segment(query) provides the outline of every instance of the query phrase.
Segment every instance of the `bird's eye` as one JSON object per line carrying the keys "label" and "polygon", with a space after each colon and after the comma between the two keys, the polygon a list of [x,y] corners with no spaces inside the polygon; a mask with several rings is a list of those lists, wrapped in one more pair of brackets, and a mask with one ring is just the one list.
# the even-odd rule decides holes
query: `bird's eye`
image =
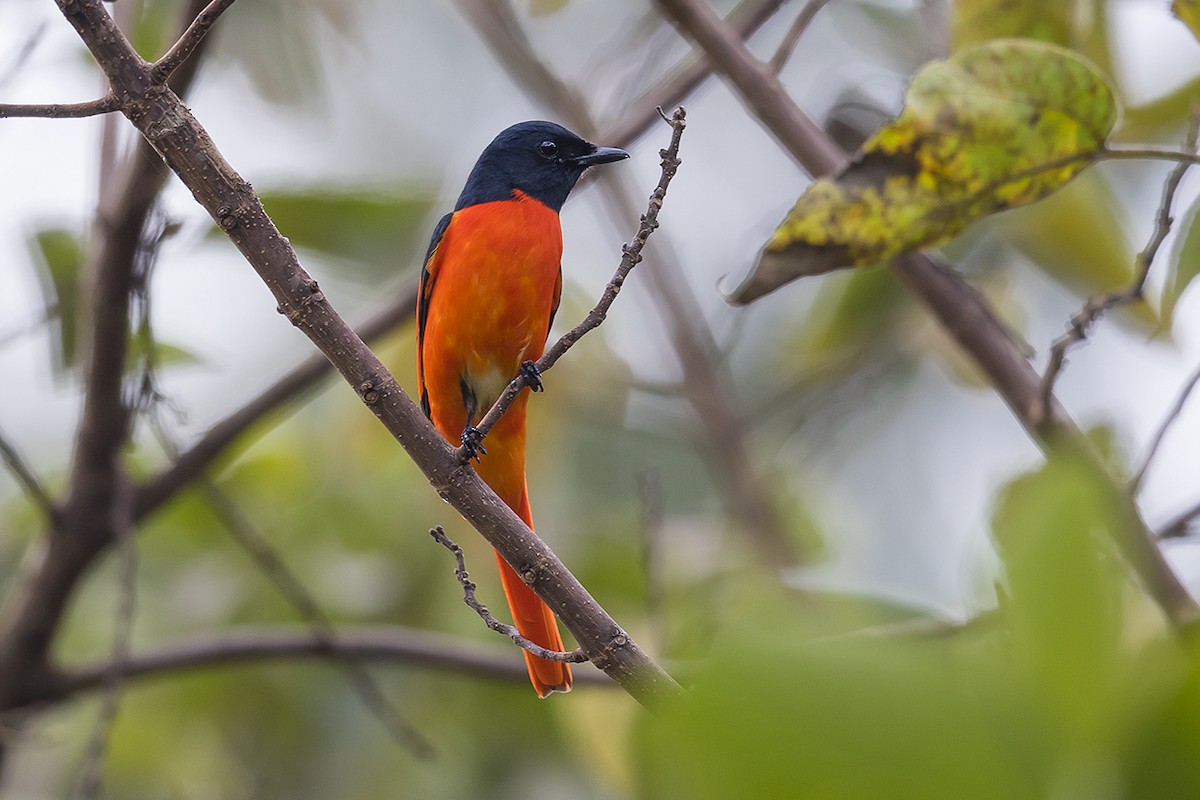
{"label": "bird's eye", "polygon": [[558,152],[558,147],[555,142],[547,140],[543,142],[539,145],[538,150],[541,156],[547,159],[551,159],[555,158]]}

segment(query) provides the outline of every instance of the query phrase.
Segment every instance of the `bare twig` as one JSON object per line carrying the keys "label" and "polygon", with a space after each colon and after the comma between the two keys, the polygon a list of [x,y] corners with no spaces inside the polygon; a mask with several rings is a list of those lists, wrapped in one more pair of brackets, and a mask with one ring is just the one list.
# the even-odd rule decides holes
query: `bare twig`
{"label": "bare twig", "polygon": [[103,97],[94,100],[75,103],[49,104],[0,104],[0,118],[30,117],[37,118],[81,118],[104,114],[119,110],[119,101],[111,92]]}
{"label": "bare twig", "polygon": [[809,0],[801,10],[783,38],[776,51],[768,63],[772,72],[778,74],[791,56],[801,37],[816,16],[831,0]]}
{"label": "bare twig", "polygon": [[[671,125],[673,132],[668,147],[660,151],[662,169],[659,182],[651,194],[646,212],[633,239],[622,247],[622,259],[615,274],[606,286],[598,302],[582,321],[564,335],[548,349],[536,363],[537,374],[545,373],[581,338],[602,323],[620,291],[627,276],[642,259],[641,253],[649,237],[658,226],[657,218],[669,185],[681,163],[678,154],[681,137],[686,124],[686,111],[680,106],[669,119],[662,117]],[[504,413],[526,385],[525,375],[518,375],[512,380],[477,426],[481,434],[486,434]],[[466,464],[468,454],[464,447],[458,451]]]}
{"label": "bare twig", "polygon": [[1200,381],[1200,367],[1197,367],[1184,384],[1173,404],[1161,422],[1147,449],[1140,466],[1130,480],[1130,488],[1133,493],[1137,493],[1148,470],[1169,429],[1181,413],[1191,394]]}
{"label": "bare twig", "polygon": [[506,624],[497,619],[482,602],[477,599],[475,592],[477,585],[472,581],[466,569],[464,553],[459,545],[448,538],[440,526],[430,530],[430,535],[452,553],[456,562],[455,575],[463,589],[465,604],[475,611],[490,629],[508,637],[521,648],[544,660],[565,663],[581,663],[588,660],[586,655],[580,648],[573,651],[557,651],[546,648],[521,635],[516,627]]}
{"label": "bare twig", "polygon": [[0,458],[28,497],[41,511],[48,521],[53,521],[59,512],[57,506],[40,481],[26,463],[20,452],[4,433],[0,430]]}
{"label": "bare twig", "polygon": [[[1125,288],[1092,297],[1070,318],[1068,331],[1053,343],[1045,372],[1042,379],[1042,408],[1048,408],[1055,384],[1065,365],[1068,350],[1076,344],[1085,340],[1092,325],[1107,311],[1142,299],[1145,284],[1151,267],[1173,224],[1171,210],[1175,196],[1185,174],[1194,161],[1181,161],[1169,174],[1163,186],[1162,197],[1156,216],[1155,225],[1148,243],[1136,258],[1133,281]],[[1194,155],[1200,130],[1200,112],[1193,113],[1185,144],[1186,151]]]}
{"label": "bare twig", "polygon": [[156,80],[164,80],[195,52],[218,18],[236,0],[212,0],[195,18],[175,43],[153,66],[153,75]]}

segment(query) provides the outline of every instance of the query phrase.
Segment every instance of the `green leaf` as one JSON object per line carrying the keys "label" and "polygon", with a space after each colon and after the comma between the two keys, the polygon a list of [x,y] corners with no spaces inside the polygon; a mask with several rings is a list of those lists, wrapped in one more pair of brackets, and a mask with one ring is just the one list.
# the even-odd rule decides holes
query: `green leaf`
{"label": "green leaf", "polygon": [[1008,599],[1004,605],[1015,663],[1040,694],[1040,700],[1052,706],[1062,734],[1087,740],[1097,735],[1117,710],[1102,699],[1118,690],[1123,583],[1120,577],[1121,560],[1111,545],[1123,515],[1086,466],[1064,458],[1052,458],[1043,468],[1014,480],[1003,492],[993,519],[993,533],[1006,575]]}
{"label": "green leaf", "polygon": [[901,115],[869,138],[859,155],[837,178],[814,181],[773,235],[753,271],[729,299],[744,304],[794,279],[843,267],[877,264],[902,253],[943,243],[986,214],[1031,203],[1056,190],[1086,167],[1101,151],[1118,115],[1113,93],[1095,66],[1061,47],[1024,40],[1000,40],[967,48],[950,59],[929,64],[913,77]]}
{"label": "green leaf", "polygon": [[1169,273],[1164,286],[1160,306],[1160,314],[1163,328],[1169,330],[1172,323],[1174,309],[1183,293],[1200,272],[1200,200],[1196,200],[1186,213],[1184,219],[1170,253]]}
{"label": "green leaf", "polygon": [[[293,190],[265,191],[260,195],[267,213],[295,247],[373,267],[370,272],[356,271],[365,280],[374,280],[395,270],[398,264],[418,249],[418,239],[428,235],[424,223],[431,205],[431,195],[422,190],[404,189],[354,190],[319,186]],[[214,236],[221,232],[214,226]]]}
{"label": "green leaf", "polygon": [[84,256],[82,239],[76,232],[65,228],[51,227],[36,231],[27,243],[34,260],[43,295],[46,319],[54,322],[52,329],[52,363],[56,372],[62,374],[76,364],[80,301],[80,275]]}
{"label": "green leaf", "polygon": [[1171,8],[1175,16],[1182,21],[1197,38],[1200,39],[1200,0],[1173,0]]}

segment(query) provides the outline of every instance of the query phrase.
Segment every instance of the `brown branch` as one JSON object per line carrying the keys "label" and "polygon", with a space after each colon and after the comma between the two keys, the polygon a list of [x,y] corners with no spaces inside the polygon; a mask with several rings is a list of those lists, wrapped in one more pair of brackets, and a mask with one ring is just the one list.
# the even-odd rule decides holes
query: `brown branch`
{"label": "brown branch", "polygon": [[478,600],[475,592],[478,586],[471,580],[465,564],[465,556],[461,547],[447,536],[442,528],[438,526],[429,530],[431,537],[450,551],[456,562],[455,575],[463,590],[465,604],[473,610],[484,622],[488,628],[509,638],[519,647],[544,660],[562,663],[581,663],[586,661],[587,657],[582,650],[566,651],[550,650],[523,636],[515,626],[506,624],[497,619],[482,602]]}
{"label": "brown branch", "polygon": [[1191,394],[1200,381],[1200,367],[1197,367],[1186,381],[1168,412],[1161,422],[1147,449],[1140,466],[1134,474],[1130,481],[1130,491],[1136,494],[1140,488],[1146,473],[1154,459],[1168,431],[1175,421],[1179,417]]}
{"label": "brown branch", "polygon": [[[1200,618],[1200,610],[1170,568],[1122,481],[1113,476],[1081,431],[1052,397],[1049,404],[1043,402],[1040,377],[1012,342],[1002,324],[978,294],[967,287],[960,276],[922,253],[901,256],[892,264],[901,280],[921,301],[987,377],[1029,435],[1050,455],[1061,451],[1079,458],[1092,472],[1095,480],[1110,492],[1123,519],[1118,544],[1145,588],[1177,627],[1188,627]],[[748,107],[797,161],[816,176],[836,172],[846,164],[847,155],[795,104],[770,69],[756,59],[703,0],[656,0],[658,7],[692,41],[702,49]]]}
{"label": "brown branch", "polygon": [[786,33],[774,54],[768,62],[771,71],[776,74],[781,71],[792,54],[800,39],[818,13],[828,4],[831,0],[809,0],[801,10]]}
{"label": "brown branch", "polygon": [[0,458],[33,504],[41,511],[48,522],[53,522],[59,512],[58,507],[38,478],[31,470],[20,452],[4,433],[0,430]]}
{"label": "brown branch", "polygon": [[645,705],[653,707],[681,694],[681,688],[619,627],[553,553],[497,496],[441,437],[381,363],[332,308],[314,280],[301,268],[294,250],[270,220],[252,188],[226,162],[207,133],[177,97],[152,83],[149,66],[140,60],[97,0],[57,0],[61,10],[91,51],[119,95],[128,98],[122,109],[230,238],[274,295],[282,313],[317,345],[427,476],[434,488],[474,526],[530,584],[570,630],[593,663]]}
{"label": "brown branch", "polygon": [[[282,410],[299,396],[314,389],[320,381],[333,374],[334,368],[327,358],[318,353],[306,359],[239,409],[213,425],[189,448],[178,455],[171,464],[156,476],[136,488],[134,503],[134,520],[140,521],[151,515],[182,488],[199,477],[235,442],[248,430],[271,414]],[[356,329],[357,334],[364,342],[371,343],[413,318],[417,299],[415,284],[398,291],[395,300]]]}
{"label": "brown branch", "polygon": [[[1070,317],[1068,331],[1052,344],[1047,366],[1042,379],[1042,407],[1048,407],[1050,396],[1065,364],[1068,351],[1072,346],[1085,340],[1091,327],[1108,311],[1142,299],[1145,284],[1154,261],[1173,224],[1171,211],[1177,191],[1192,162],[1181,160],[1169,174],[1163,186],[1161,201],[1156,216],[1154,228],[1146,245],[1136,258],[1133,281],[1126,288],[1089,298],[1082,308]],[[1200,112],[1193,113],[1185,143],[1186,150],[1195,153],[1200,126]]]}
{"label": "brown branch", "polygon": [[[661,152],[661,172],[659,182],[651,194],[646,212],[642,215],[639,227],[633,239],[622,247],[622,259],[614,275],[605,288],[600,299],[582,321],[556,341],[535,364],[537,374],[544,374],[582,337],[602,324],[630,272],[642,259],[642,251],[649,237],[658,226],[657,218],[662,206],[669,185],[681,163],[678,154],[681,137],[686,124],[686,111],[679,106],[668,121],[673,130],[669,146]],[[519,375],[512,380],[476,427],[484,436],[509,407],[527,383],[525,375]],[[465,447],[459,449],[464,462],[468,455]]]}
{"label": "brown branch", "polygon": [[[295,626],[246,626],[209,634],[198,634],[152,652],[131,655],[124,665],[124,677],[127,682],[174,676],[181,672],[224,666],[232,667],[270,660],[291,660],[304,657],[339,659],[347,657],[373,662],[417,667],[450,674],[524,684],[529,683],[525,665],[506,649],[479,645],[463,638],[397,626],[370,626],[340,630],[336,642],[314,638],[308,630]],[[32,701],[49,704],[103,687],[111,666],[105,663],[60,669]],[[614,683],[598,671],[577,672],[574,683],[612,687]]]}
{"label": "brown branch", "polygon": [[221,14],[232,5],[235,0],[213,0],[201,11],[169,50],[153,66],[153,76],[155,80],[161,81],[166,79],[183,63],[199,49],[201,43]]}
{"label": "brown branch", "polygon": [[103,97],[94,100],[75,103],[49,104],[0,104],[0,118],[50,118],[54,119],[73,118],[84,118],[113,112],[119,110],[119,103],[115,95],[109,93]]}

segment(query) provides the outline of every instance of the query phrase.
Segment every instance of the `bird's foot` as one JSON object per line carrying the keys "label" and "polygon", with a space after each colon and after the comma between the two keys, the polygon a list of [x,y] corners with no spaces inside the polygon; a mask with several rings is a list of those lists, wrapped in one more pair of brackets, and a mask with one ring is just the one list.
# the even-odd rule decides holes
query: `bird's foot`
{"label": "bird's foot", "polygon": [[521,363],[520,368],[520,374],[524,380],[526,385],[534,392],[543,391],[544,387],[540,375],[540,371],[534,361],[530,360],[526,360]]}
{"label": "bird's foot", "polygon": [[483,444],[484,434],[477,428],[473,425],[468,425],[464,430],[461,436],[461,442],[465,457],[468,462],[472,459],[478,462],[481,460],[480,455],[487,455],[487,451]]}

